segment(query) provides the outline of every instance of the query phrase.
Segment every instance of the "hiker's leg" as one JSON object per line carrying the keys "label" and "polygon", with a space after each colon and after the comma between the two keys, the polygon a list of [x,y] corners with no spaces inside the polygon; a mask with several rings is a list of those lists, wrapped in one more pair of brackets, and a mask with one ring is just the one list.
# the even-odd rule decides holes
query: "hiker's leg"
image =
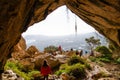
{"label": "hiker's leg", "polygon": [[45,80],[48,80],[48,75],[46,75],[45,78]]}

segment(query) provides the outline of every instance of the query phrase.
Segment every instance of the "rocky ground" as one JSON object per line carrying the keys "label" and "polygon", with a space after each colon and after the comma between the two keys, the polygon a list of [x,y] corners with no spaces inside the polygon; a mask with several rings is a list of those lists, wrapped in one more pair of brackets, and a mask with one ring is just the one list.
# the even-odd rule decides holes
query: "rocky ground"
{"label": "rocky ground", "polygon": [[[54,54],[46,53],[38,51],[38,49],[34,46],[32,46],[27,49],[26,49],[25,45],[21,45],[26,42],[22,41],[21,44],[18,44],[16,45],[12,54],[12,58],[9,59],[9,61],[13,61],[16,60],[23,65],[25,69],[30,70],[35,69],[33,68],[39,69],[41,67],[42,63],[43,60],[46,59],[51,67],[53,68],[60,65],[61,64],[63,64],[67,62],[67,60],[72,56],[70,55],[74,55],[76,54],[72,51],[65,51],[64,53],[60,53],[59,51]],[[85,59],[90,65],[92,69],[90,70],[86,69],[87,76],[85,80],[120,80],[120,64],[112,63],[114,62],[109,63],[105,63],[101,62],[102,63],[93,62],[89,59],[89,55],[83,55],[85,56],[81,56],[81,58]],[[5,71],[2,75],[2,80],[25,80],[11,70],[9,70]],[[49,76],[49,80],[76,80],[76,79],[72,77],[65,73],[62,73],[60,76],[56,76],[53,71],[53,73],[50,75]],[[41,80],[39,79],[41,78],[37,77],[36,76],[34,80]],[[59,69],[55,69],[54,71],[58,70]]]}
{"label": "rocky ground", "polygon": [[[92,62],[88,59],[88,63],[89,61],[91,68],[92,66],[92,70],[88,71],[90,70],[86,70],[87,74],[87,78],[84,80],[97,80],[95,79],[100,80],[120,80],[120,65],[113,63],[101,63],[101,65],[98,64],[100,63]],[[63,55],[58,55],[54,56],[54,58],[48,54],[45,54],[41,56],[43,57],[47,56],[46,60],[47,58],[49,60],[53,58],[54,61],[54,59],[58,60],[57,62],[57,64],[59,60],[59,63],[63,63],[61,64],[65,63],[68,58],[68,56],[61,54]],[[74,79],[70,79],[70,76],[64,73],[59,76],[58,76],[53,73],[54,74],[49,75],[49,80],[77,80],[73,78]],[[5,74],[3,74],[3,78],[5,78],[2,80],[12,80],[16,80],[16,79],[14,79],[16,76],[17,79],[17,80],[25,80],[24,79],[19,77],[10,71],[11,72],[5,72]],[[14,76],[14,78],[10,79],[12,78],[9,79],[8,78],[6,79],[5,79],[6,73],[10,75]],[[106,76],[105,77],[101,77],[104,73]],[[37,78],[36,78],[35,80],[41,80]],[[50,64],[54,65],[51,63],[50,63]],[[25,66],[27,66],[26,64]],[[56,61],[55,62],[56,64]]]}

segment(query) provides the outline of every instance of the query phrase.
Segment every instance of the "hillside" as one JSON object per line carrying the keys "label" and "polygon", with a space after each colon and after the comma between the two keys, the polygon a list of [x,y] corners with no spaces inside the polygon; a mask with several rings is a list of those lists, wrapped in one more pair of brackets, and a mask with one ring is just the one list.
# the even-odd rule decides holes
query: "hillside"
{"label": "hillside", "polygon": [[88,37],[94,36],[96,38],[100,39],[102,44],[103,45],[107,45],[106,41],[104,37],[104,36],[101,35],[97,33],[97,34],[94,32],[90,33],[84,34],[73,35],[63,36],[53,36],[49,37],[51,36],[36,35],[23,35],[24,39],[25,38],[27,46],[28,47],[32,45],[34,45],[41,51],[43,51],[45,47],[49,46],[50,45],[58,46],[61,45],[64,50],[67,50],[72,48],[75,49],[81,49],[89,51],[89,48],[86,42],[85,43],[85,38],[90,38]]}

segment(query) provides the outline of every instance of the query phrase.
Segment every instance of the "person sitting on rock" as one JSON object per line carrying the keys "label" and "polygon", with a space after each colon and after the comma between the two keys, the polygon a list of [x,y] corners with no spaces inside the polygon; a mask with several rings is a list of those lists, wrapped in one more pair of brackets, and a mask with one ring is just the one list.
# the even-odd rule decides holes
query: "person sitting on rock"
{"label": "person sitting on rock", "polygon": [[51,68],[48,64],[46,60],[44,60],[43,64],[40,71],[42,72],[40,73],[44,76],[44,80],[48,80],[48,75],[51,74]]}

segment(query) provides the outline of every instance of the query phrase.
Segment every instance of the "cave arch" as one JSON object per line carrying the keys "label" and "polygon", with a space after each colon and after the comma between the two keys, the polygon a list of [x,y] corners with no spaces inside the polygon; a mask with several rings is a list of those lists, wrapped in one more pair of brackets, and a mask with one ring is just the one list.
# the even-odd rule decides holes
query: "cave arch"
{"label": "cave arch", "polygon": [[[46,18],[47,14],[48,15],[57,8],[63,5],[65,5],[74,13],[86,22],[95,28],[95,29],[108,38],[116,45],[118,50],[120,50],[120,40],[119,36],[120,32],[120,10],[120,1],[118,0],[10,0],[12,1],[6,0],[1,0],[0,5],[1,6],[0,9],[0,37],[0,55],[1,53],[0,60],[0,68],[2,72],[2,70],[4,65],[9,55],[12,51],[13,46],[19,41],[21,37],[21,33],[23,33],[27,28],[33,24],[38,22]],[[119,52],[118,54],[120,54]]]}

